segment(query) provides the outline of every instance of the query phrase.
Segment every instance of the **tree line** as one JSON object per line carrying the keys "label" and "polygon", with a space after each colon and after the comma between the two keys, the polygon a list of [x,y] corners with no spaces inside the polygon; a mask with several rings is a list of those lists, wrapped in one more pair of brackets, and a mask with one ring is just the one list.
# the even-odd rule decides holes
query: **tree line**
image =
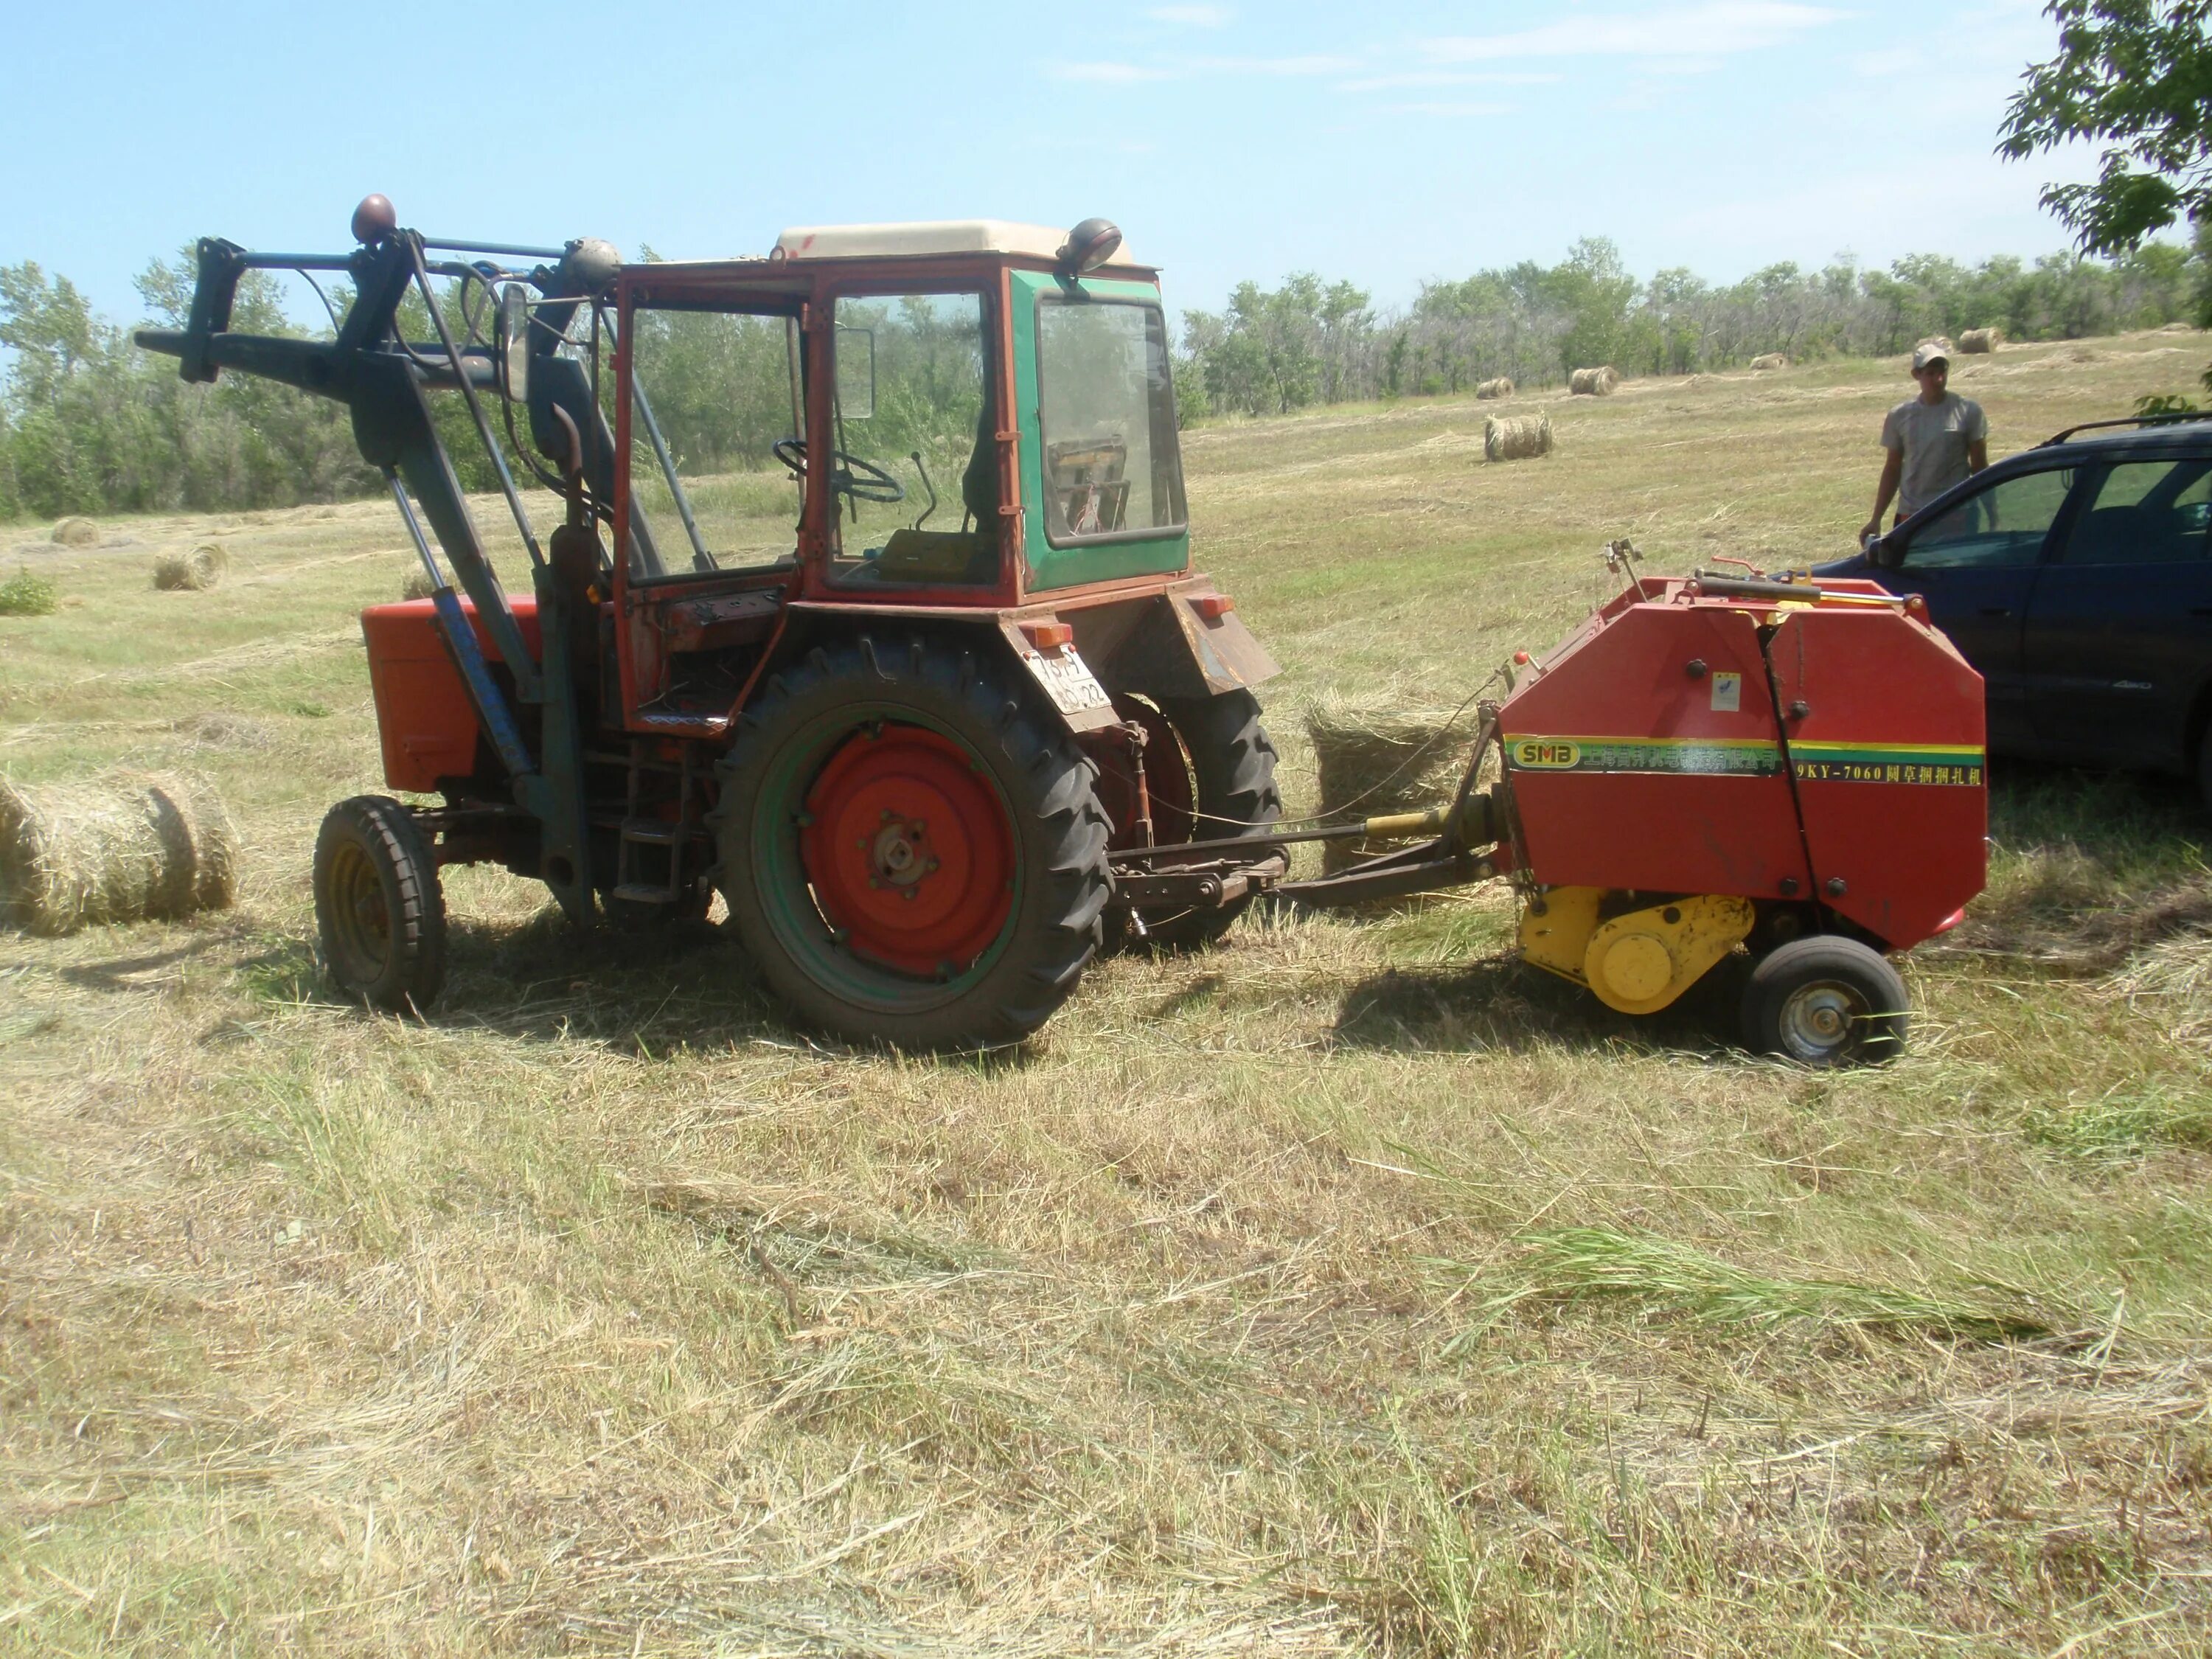
{"label": "tree line", "polygon": [[1816,271],[1781,262],[1723,287],[1676,267],[1639,282],[1607,239],[1584,239],[1550,268],[1530,262],[1424,284],[1409,307],[1378,311],[1364,290],[1308,273],[1293,274],[1274,290],[1241,283],[1220,313],[1186,312],[1176,390],[1185,420],[1224,413],[1278,415],[1314,404],[1468,392],[1482,380],[1503,375],[1524,386],[1560,384],[1574,368],[1611,363],[1625,375],[1680,374],[1735,367],[1769,352],[1804,358],[1898,355],[1927,336],[1996,325],[2013,340],[2073,338],[2189,320],[2212,327],[2212,224],[2203,224],[2188,247],[2154,241],[2109,260],[2055,253],[2031,263],[2004,256],[1969,266],[1938,255],[1913,255],[1878,271],[1841,258]]}
{"label": "tree line", "polygon": [[[1606,239],[1578,240],[1556,266],[1524,263],[1424,284],[1408,306],[1384,309],[1354,284],[1295,273],[1273,289],[1241,283],[1221,312],[1185,311],[1174,373],[1182,419],[1283,413],[1320,403],[1463,393],[1499,374],[1528,386],[1559,383],[1573,367],[1610,362],[1626,374],[1681,374],[1736,366],[1768,351],[1803,357],[1895,355],[1928,335],[1998,325],[2014,340],[2081,337],[2185,319],[2212,325],[2212,225],[2198,224],[2190,246],[2154,241],[2113,258],[1994,258],[1970,266],[1936,255],[1912,256],[1877,271],[1841,259],[1815,271],[1784,262],[1721,286],[1676,268],[1639,281]],[[339,405],[264,380],[228,374],[213,386],[185,386],[172,359],[143,352],[68,279],[29,261],[0,270],[0,518],[159,510],[237,510],[369,495],[381,485],[356,453],[347,414]],[[686,465],[757,464],[771,412],[714,392],[721,357],[771,356],[781,344],[694,326],[669,329],[659,362],[673,383],[663,422]],[[149,320],[179,328],[189,309],[194,268],[185,256],[151,264],[136,283]],[[233,325],[244,331],[301,335],[274,278],[256,271],[240,282]],[[449,444],[465,484],[489,488],[489,466],[472,438]],[[438,398],[441,425],[466,421],[456,399]],[[428,337],[427,319],[416,316],[411,337]]]}

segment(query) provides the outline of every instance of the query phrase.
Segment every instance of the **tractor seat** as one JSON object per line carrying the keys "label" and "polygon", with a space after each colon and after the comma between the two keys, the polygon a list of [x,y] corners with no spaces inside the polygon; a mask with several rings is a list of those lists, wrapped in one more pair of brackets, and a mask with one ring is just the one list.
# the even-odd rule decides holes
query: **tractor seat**
{"label": "tractor seat", "polygon": [[997,536],[978,531],[935,532],[903,527],[896,530],[868,564],[878,580],[888,582],[989,583],[997,578],[998,552]]}

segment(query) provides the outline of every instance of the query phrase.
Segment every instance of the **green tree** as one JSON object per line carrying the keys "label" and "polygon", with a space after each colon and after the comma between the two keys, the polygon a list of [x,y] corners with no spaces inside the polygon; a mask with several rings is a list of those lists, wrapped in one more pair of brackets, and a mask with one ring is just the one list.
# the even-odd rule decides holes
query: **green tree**
{"label": "green tree", "polygon": [[[2110,255],[2131,252],[2153,233],[2186,217],[2201,233],[2212,216],[2212,0],[2051,0],[2045,11],[2059,24],[2059,55],[2029,70],[2026,86],[2008,105],[1997,148],[2016,160],[2077,140],[2108,141],[2094,183],[2047,185],[2040,199],[2073,231],[2084,252]],[[2212,391],[2212,368],[2202,382]]]}
{"label": "green tree", "polygon": [[2201,224],[2212,213],[2212,0],[2052,0],[2045,11],[2060,25],[2059,56],[2028,70],[2026,86],[2008,105],[1998,149],[2016,160],[2076,140],[2109,140],[2095,183],[2047,185],[2041,198],[2075,234],[2087,253],[2119,254],[2183,217]]}

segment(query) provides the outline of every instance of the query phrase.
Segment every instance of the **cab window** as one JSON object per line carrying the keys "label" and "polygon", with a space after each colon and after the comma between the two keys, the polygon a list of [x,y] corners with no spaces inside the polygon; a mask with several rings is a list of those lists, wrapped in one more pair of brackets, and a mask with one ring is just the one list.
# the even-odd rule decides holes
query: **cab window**
{"label": "cab window", "polygon": [[834,307],[832,426],[836,452],[830,461],[831,579],[852,585],[991,584],[999,576],[1000,538],[999,460],[988,376],[990,357],[984,300],[975,292],[839,298]]}
{"label": "cab window", "polygon": [[2103,471],[2069,534],[2062,558],[2066,564],[2096,565],[2197,562],[2212,556],[2212,460],[2195,459],[2116,463]]}
{"label": "cab window", "polygon": [[1960,501],[1935,518],[1910,528],[1901,567],[1914,570],[1959,568],[1993,568],[2033,564],[2039,560],[2045,539],[2072,488],[2076,473],[2071,468],[2043,471],[2014,477]]}
{"label": "cab window", "polygon": [[689,574],[706,569],[757,569],[792,562],[803,500],[799,483],[775,448],[796,430],[793,391],[797,345],[793,322],[782,316],[706,308],[639,307],[630,320],[634,389],[628,462],[634,514],[628,538],[632,578]]}
{"label": "cab window", "polygon": [[1040,398],[1048,539],[1054,544],[1169,534],[1182,531],[1187,520],[1165,324],[1158,305],[1047,295],[1041,298],[1037,313]]}

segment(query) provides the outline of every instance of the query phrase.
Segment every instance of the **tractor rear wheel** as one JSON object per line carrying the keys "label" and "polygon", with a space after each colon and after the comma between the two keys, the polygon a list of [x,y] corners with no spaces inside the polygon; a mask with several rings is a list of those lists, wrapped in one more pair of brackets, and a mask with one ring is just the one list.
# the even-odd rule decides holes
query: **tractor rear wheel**
{"label": "tractor rear wheel", "polygon": [[410,812],[396,799],[365,795],[339,802],[326,815],[317,839],[313,867],[313,886],[322,959],[331,981],[342,993],[378,1009],[394,1012],[428,1007],[441,990],[445,973],[446,922],[436,861]]}
{"label": "tractor rear wheel", "polygon": [[[1204,699],[1160,699],[1156,707],[1117,697],[1116,708],[1146,727],[1146,766],[1158,845],[1188,840],[1257,839],[1281,817],[1281,798],[1275,781],[1276,751],[1261,721],[1261,706],[1253,693],[1242,690]],[[1251,902],[1249,895],[1227,905],[1207,908],[1152,908],[1136,912],[1145,926],[1140,936],[1122,909],[1112,933],[1121,948],[1164,953],[1201,948],[1223,938]],[[1118,782],[1110,770],[1102,774],[1102,788],[1110,795]]]}
{"label": "tractor rear wheel", "polygon": [[721,794],[714,814],[722,889],[732,925],[770,988],[806,1022],[848,1038],[921,1050],[1016,1042],[1031,1033],[1067,998],[1096,951],[1110,886],[1106,855],[1109,825],[1092,790],[1092,770],[1047,708],[994,663],[961,646],[918,637],[895,643],[868,637],[815,649],[775,677],[738,719],[738,736],[718,770]]}
{"label": "tractor rear wheel", "polygon": [[1902,1052],[1907,1028],[1907,992],[1900,976],[1884,956],[1856,940],[1830,934],[1802,938],[1779,946],[1753,964],[1742,995],[1744,1033],[1750,1048],[1814,1066],[1881,1063]]}

